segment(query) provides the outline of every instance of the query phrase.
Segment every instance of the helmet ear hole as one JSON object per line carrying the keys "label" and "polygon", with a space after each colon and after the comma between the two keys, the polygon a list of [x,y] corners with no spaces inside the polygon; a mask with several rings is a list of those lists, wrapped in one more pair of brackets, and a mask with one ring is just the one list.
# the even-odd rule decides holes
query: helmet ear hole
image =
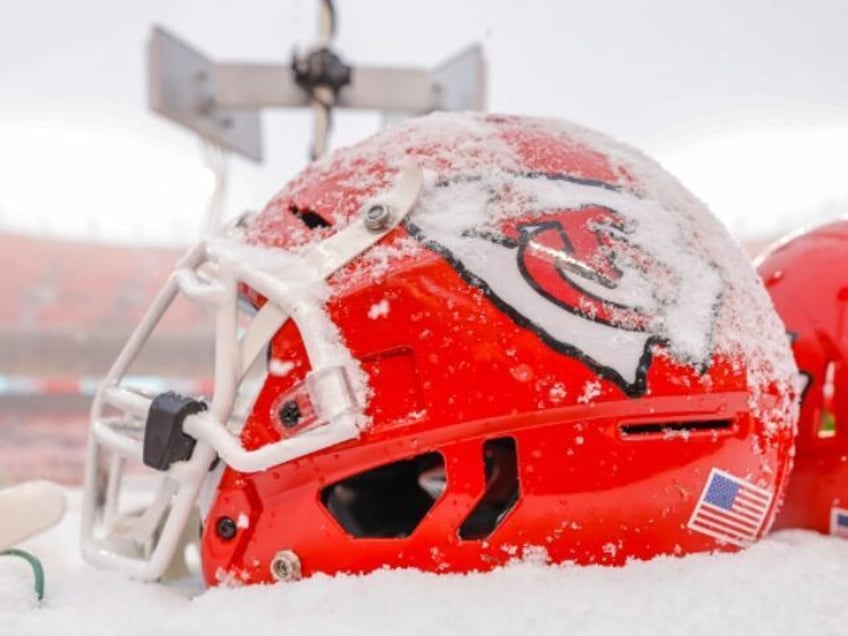
{"label": "helmet ear hole", "polygon": [[459,529],[459,537],[464,540],[483,540],[492,534],[518,502],[520,495],[516,442],[511,436],[489,440],[484,444],[483,451],[486,480],[486,488],[483,495]]}
{"label": "helmet ear hole", "polygon": [[420,485],[420,476],[426,473],[444,472],[444,460],[441,454],[433,452],[380,466],[347,478],[324,489],[321,494],[321,501],[330,513],[346,532],[356,538],[403,538],[409,536],[418,526],[437,500]]}

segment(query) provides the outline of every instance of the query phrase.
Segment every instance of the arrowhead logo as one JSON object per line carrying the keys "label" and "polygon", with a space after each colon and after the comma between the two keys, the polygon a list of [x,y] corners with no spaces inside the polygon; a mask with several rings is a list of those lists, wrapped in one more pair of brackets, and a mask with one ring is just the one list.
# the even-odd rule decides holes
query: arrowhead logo
{"label": "arrowhead logo", "polygon": [[[665,261],[663,252],[649,249],[650,235],[638,224],[655,211],[643,201],[610,185],[574,180],[565,176],[515,175],[504,183],[471,178],[438,184],[427,192],[407,223],[407,230],[425,245],[443,255],[462,277],[478,288],[518,324],[537,333],[548,345],[587,364],[603,377],[615,382],[630,395],[643,395],[653,343],[663,342],[687,361],[702,365],[709,363],[711,328],[693,338],[690,325],[710,325],[722,289],[718,272],[708,263],[689,254],[684,267]],[[685,338],[676,338],[682,314],[688,314]],[[695,295],[685,286],[697,283]]]}
{"label": "arrowhead logo", "polygon": [[582,208],[562,210],[542,217],[529,223],[518,224],[506,230],[516,238],[518,266],[526,282],[545,298],[567,310],[594,321],[642,332],[648,327],[650,316],[643,308],[628,305],[626,300],[616,300],[626,282],[623,272],[616,267],[616,254],[622,254],[630,248],[625,242],[616,238],[611,232],[620,235],[624,230],[624,219],[613,210],[599,206],[587,206]]}

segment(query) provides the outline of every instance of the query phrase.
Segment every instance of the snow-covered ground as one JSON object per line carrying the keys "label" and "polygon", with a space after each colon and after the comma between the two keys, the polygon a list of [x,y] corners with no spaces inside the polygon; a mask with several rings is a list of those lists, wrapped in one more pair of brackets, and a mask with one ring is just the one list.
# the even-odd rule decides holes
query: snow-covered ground
{"label": "snow-covered ground", "polygon": [[839,635],[848,633],[848,541],[798,531],[777,533],[743,553],[658,559],[617,568],[550,566],[524,562],[487,574],[463,576],[425,574],[411,571],[382,571],[369,576],[319,577],[292,584],[234,589],[203,590],[200,584],[169,587],[132,581],[116,573],[99,571],[83,563],[78,552],[79,492],[71,492],[69,513],[60,525],[23,546],[42,558],[47,576],[47,594],[40,606],[33,598],[31,573],[22,559],[0,558],[0,635],[169,635],[362,634],[375,635],[510,634],[723,635],[734,634]]}

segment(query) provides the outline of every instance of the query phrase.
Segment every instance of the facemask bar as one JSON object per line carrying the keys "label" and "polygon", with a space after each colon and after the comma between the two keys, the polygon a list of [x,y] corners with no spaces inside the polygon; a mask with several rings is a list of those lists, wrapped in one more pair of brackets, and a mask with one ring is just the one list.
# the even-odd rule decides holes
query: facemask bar
{"label": "facemask bar", "polygon": [[[334,328],[314,287],[370,247],[400,223],[414,207],[423,186],[423,175],[419,167],[405,164],[391,190],[375,197],[364,206],[361,216],[344,229],[297,255],[276,250],[250,247],[226,239],[212,240],[191,250],[179,264],[128,341],[99,388],[92,405],[85,473],[81,539],[83,556],[95,565],[120,569],[137,578],[151,580],[161,577],[171,562],[202,486],[216,457],[243,473],[260,471],[357,437],[364,418],[351,389],[348,371],[355,364],[346,348],[326,335]],[[120,515],[118,505],[127,460],[141,462],[144,452],[144,431],[154,398],[120,385],[122,379],[178,293],[215,310],[215,372],[213,396],[208,410],[190,412],[181,421],[181,432],[196,441],[188,458],[165,467],[153,503],[138,515]],[[302,433],[253,450],[243,448],[231,420],[237,389],[253,362],[289,317],[297,325],[312,368],[305,381],[321,424]],[[238,281],[244,282],[268,300],[253,318],[242,337],[238,338]],[[101,461],[106,450],[112,452],[107,462]]]}

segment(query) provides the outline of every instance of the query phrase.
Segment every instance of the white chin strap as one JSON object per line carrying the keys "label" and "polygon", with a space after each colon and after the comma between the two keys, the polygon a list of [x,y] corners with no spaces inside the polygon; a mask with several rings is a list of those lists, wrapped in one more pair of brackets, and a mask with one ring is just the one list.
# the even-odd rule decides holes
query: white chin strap
{"label": "white chin strap", "polygon": [[[424,185],[420,167],[405,165],[391,189],[372,198],[348,227],[297,254],[268,248],[251,247],[226,239],[211,240],[197,246],[181,261],[126,344],[98,390],[93,403],[85,471],[82,523],[82,552],[86,560],[98,566],[117,568],[145,581],[161,578],[174,556],[199,493],[216,457],[240,472],[257,472],[355,438],[364,424],[363,411],[352,390],[350,376],[357,364],[337,338],[327,337],[336,331],[325,311],[320,293],[324,280],[379,241],[412,211]],[[186,458],[177,453],[178,462],[160,456],[161,481],[152,503],[139,514],[123,514],[118,505],[126,461],[150,463],[150,426],[161,400],[121,385],[126,373],[171,303],[180,293],[215,312],[215,365],[214,390],[208,410],[189,408],[176,423],[180,439],[192,438],[194,445]],[[230,424],[237,391],[249,368],[288,318],[295,321],[312,368],[305,382],[319,423],[298,434],[253,450],[245,450]],[[238,338],[238,285],[241,281],[268,299]],[[200,403],[185,397],[191,407]],[[104,451],[112,452],[107,463]]]}

